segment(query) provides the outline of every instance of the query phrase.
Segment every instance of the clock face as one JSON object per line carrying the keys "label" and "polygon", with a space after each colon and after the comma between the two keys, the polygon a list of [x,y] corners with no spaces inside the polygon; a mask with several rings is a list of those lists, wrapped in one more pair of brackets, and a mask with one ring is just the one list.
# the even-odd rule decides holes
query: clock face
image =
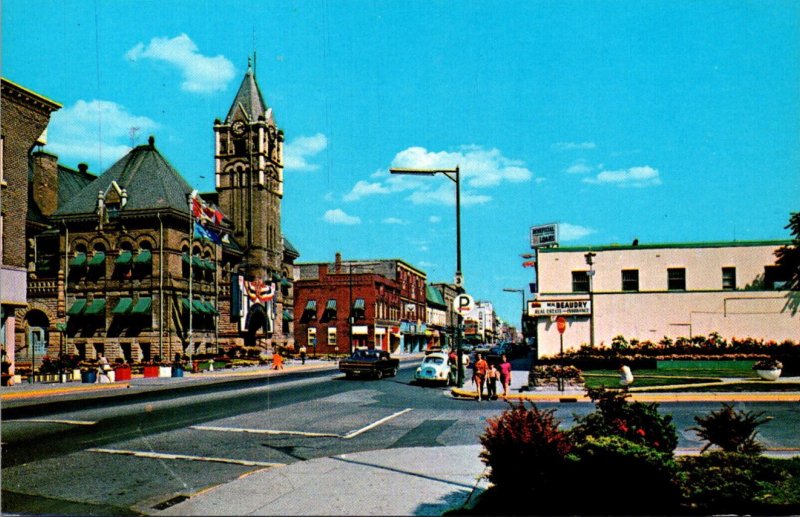
{"label": "clock face", "polygon": [[232,130],[234,134],[239,135],[240,135],[244,134],[246,127],[243,121],[236,121],[232,126]]}

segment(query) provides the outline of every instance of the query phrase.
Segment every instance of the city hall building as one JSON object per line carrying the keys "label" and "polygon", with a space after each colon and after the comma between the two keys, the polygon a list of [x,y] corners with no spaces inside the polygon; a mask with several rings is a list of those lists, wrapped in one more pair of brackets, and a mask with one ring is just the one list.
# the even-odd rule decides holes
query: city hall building
{"label": "city hall building", "polygon": [[717,332],[725,339],[748,337],[768,341],[797,340],[800,336],[800,313],[792,310],[786,283],[790,274],[776,266],[775,251],[791,241],[762,241],[671,244],[634,244],[629,246],[569,247],[539,248],[537,267],[538,296],[527,303],[528,316],[535,319],[539,357],[557,355],[562,344],[557,322],[560,315],[566,319],[563,341],[564,350],[575,349],[584,344],[609,345],[615,336],[657,342],[664,338],[689,337]]}

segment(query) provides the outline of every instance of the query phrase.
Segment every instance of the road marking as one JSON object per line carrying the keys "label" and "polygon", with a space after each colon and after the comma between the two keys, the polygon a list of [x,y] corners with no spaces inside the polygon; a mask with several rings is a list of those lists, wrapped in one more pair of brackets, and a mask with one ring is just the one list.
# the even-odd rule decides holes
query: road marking
{"label": "road marking", "polygon": [[15,419],[3,421],[6,425],[13,422],[24,422],[47,423],[57,423],[71,425],[78,425],[89,426],[98,424],[96,421],[82,421],[78,420],[58,419]]}
{"label": "road marking", "polygon": [[183,460],[213,462],[233,464],[248,466],[275,467],[281,467],[286,465],[282,463],[277,463],[225,458],[196,456],[177,454],[149,452],[145,451],[122,450],[114,449],[92,448],[88,451],[93,452],[108,454],[126,455],[145,458],[156,459]]}
{"label": "road marking", "polygon": [[403,410],[388,416],[358,430],[353,431],[341,437],[344,439],[349,439],[353,438],[382,424],[392,419],[402,415],[408,412],[412,411],[412,408],[407,408]]}
{"label": "road marking", "polygon": [[191,429],[206,431],[243,433],[274,435],[288,435],[308,437],[323,437],[332,438],[351,439],[391,420],[412,410],[412,408],[407,408],[403,410],[383,418],[360,429],[352,431],[344,435],[332,433],[322,433],[286,430],[257,429],[249,428],[236,428],[212,426],[191,426]]}
{"label": "road marking", "polygon": [[207,431],[229,432],[246,433],[276,435],[293,435],[309,437],[333,437],[337,438],[341,437],[340,435],[331,433],[320,433],[284,430],[274,430],[245,428],[234,428],[210,426],[191,426],[192,429]]}

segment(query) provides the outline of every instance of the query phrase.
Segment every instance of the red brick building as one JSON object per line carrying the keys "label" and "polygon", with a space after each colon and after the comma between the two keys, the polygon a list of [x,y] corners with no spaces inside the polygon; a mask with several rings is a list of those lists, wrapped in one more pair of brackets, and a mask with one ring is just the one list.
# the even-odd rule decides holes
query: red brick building
{"label": "red brick building", "polygon": [[297,346],[306,345],[309,354],[345,354],[357,347],[375,348],[396,353],[423,350],[426,345],[426,274],[401,260],[343,261],[338,253],[334,263],[308,263],[295,265],[294,293],[295,341]]}

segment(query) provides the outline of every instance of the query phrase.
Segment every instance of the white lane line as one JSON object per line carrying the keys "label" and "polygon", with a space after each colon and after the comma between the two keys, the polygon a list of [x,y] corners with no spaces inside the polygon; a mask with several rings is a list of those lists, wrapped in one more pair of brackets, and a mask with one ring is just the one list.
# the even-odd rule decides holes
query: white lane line
{"label": "white lane line", "polygon": [[275,467],[281,467],[286,465],[282,463],[276,463],[246,460],[241,460],[226,458],[196,456],[177,454],[160,453],[144,451],[123,450],[96,448],[92,448],[88,451],[93,452],[108,454],[127,455],[137,457],[155,459],[181,460],[198,461],[213,462],[233,464],[248,466]]}
{"label": "white lane line", "polygon": [[211,426],[191,426],[191,429],[206,431],[243,433],[274,435],[290,435],[308,437],[328,437],[346,439],[351,439],[408,412],[412,411],[412,408],[408,408],[383,418],[360,429],[352,431],[344,435],[329,433],[321,433],[298,431],[243,428],[235,428]]}
{"label": "white lane line", "polygon": [[12,420],[8,420],[4,421],[4,424],[8,424],[14,422],[24,422],[47,423],[57,423],[71,425],[80,425],[89,426],[98,424],[96,421],[82,421],[78,420],[58,419],[16,419]]}
{"label": "white lane line", "polygon": [[340,435],[331,433],[319,433],[284,430],[270,430],[246,428],[233,428],[209,426],[191,426],[191,429],[207,431],[229,432],[258,434],[279,435],[293,435],[309,437],[333,437],[337,438],[341,437]]}
{"label": "white lane line", "polygon": [[377,421],[358,430],[353,431],[341,437],[344,439],[349,439],[353,438],[382,424],[390,420],[406,413],[412,411],[412,408],[407,408],[403,410],[383,418]]}

